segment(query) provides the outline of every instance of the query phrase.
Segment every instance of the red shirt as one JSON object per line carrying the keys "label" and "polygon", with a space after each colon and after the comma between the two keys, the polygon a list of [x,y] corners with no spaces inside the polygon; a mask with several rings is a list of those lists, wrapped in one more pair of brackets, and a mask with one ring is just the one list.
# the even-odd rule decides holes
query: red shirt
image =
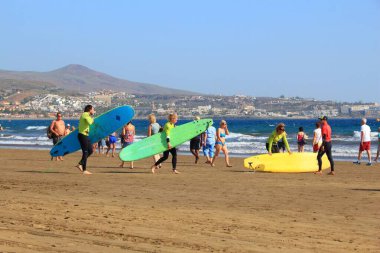
{"label": "red shirt", "polygon": [[325,142],[331,142],[331,128],[328,124],[327,122],[323,124],[322,125],[321,131],[322,133],[322,137]]}

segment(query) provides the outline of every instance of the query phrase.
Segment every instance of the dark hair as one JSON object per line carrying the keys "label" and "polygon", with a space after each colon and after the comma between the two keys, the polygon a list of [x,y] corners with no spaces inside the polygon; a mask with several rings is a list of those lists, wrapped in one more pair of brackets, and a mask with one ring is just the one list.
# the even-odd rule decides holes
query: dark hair
{"label": "dark hair", "polygon": [[303,132],[301,131],[303,131],[303,127],[299,127],[299,131]]}
{"label": "dark hair", "polygon": [[92,110],[93,106],[91,105],[86,105],[84,109],[84,112],[90,112],[88,111]]}
{"label": "dark hair", "polygon": [[127,124],[127,125],[132,124],[132,121],[129,121]]}
{"label": "dark hair", "polygon": [[57,115],[62,115],[62,113],[61,112],[57,112],[56,115],[57,118],[59,116]]}
{"label": "dark hair", "polygon": [[320,122],[316,122],[316,127],[319,128],[320,128],[321,123]]}

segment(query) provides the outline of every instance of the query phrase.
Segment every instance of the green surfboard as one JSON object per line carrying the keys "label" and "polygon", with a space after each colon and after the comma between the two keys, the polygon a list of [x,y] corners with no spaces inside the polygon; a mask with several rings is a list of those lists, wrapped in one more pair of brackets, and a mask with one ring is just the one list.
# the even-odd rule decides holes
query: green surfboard
{"label": "green surfboard", "polygon": [[[120,159],[123,161],[134,161],[149,157],[163,152],[167,149],[166,134],[162,132],[149,137],[148,137],[130,145],[125,148],[123,148],[119,154]],[[204,119],[200,120],[197,120],[178,126],[171,130],[170,135],[170,144],[175,147],[181,144],[206,131],[207,128],[213,124],[212,119]]]}

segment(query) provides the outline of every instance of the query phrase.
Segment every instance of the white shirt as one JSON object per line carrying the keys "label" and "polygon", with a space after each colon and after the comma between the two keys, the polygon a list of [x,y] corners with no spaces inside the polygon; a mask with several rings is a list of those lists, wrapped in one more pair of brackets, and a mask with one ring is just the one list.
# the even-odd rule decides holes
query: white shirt
{"label": "white shirt", "polygon": [[367,142],[371,141],[371,135],[370,137],[371,130],[369,126],[365,124],[361,126],[361,131],[363,134],[363,142]]}
{"label": "white shirt", "polygon": [[312,144],[317,144],[321,142],[322,142],[322,137],[321,128],[318,128],[314,130],[314,134],[316,138],[315,141],[316,142]]}

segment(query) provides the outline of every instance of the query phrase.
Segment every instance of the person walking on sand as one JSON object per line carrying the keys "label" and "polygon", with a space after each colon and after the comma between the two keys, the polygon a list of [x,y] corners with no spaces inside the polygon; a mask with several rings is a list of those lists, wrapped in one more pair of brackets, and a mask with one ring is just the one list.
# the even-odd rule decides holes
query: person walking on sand
{"label": "person walking on sand", "polygon": [[304,146],[306,143],[307,136],[304,132],[303,127],[299,127],[299,132],[297,134],[297,140],[298,148],[298,152],[304,152]]}
{"label": "person walking on sand", "polygon": [[269,155],[272,155],[272,153],[279,153],[280,151],[278,145],[278,143],[281,139],[283,143],[284,144],[287,151],[290,155],[292,153],[289,146],[287,139],[287,135],[285,131],[285,124],[283,123],[279,123],[276,127],[275,129],[268,138],[267,142],[266,143],[266,148],[268,152]]}
{"label": "person walking on sand", "polygon": [[178,119],[178,117],[176,113],[170,113],[168,117],[168,121],[164,126],[163,132],[164,131],[166,135],[167,147],[168,149],[164,152],[162,157],[151,167],[152,173],[155,173],[159,168],[158,166],[163,162],[168,159],[169,155],[170,152],[172,156],[172,163],[173,173],[177,174],[180,172],[176,169],[177,161],[177,152],[176,148],[171,146],[170,141],[170,133],[173,128],[174,128],[176,123]]}
{"label": "person walking on sand", "polygon": [[374,160],[376,163],[378,161],[380,150],[380,126],[378,129],[378,144],[376,158]]}
{"label": "person walking on sand", "polygon": [[314,133],[313,142],[313,152],[316,153],[317,153],[322,144],[322,138],[321,127],[320,129],[321,123],[317,121],[315,125],[316,127],[313,133]]}
{"label": "person walking on sand", "polygon": [[221,120],[220,125],[221,126],[217,129],[216,136],[215,148],[216,148],[215,154],[210,165],[214,167],[215,165],[215,161],[221,151],[223,151],[223,152],[225,156],[225,162],[227,167],[232,167],[229,162],[229,156],[227,147],[225,141],[226,136],[229,135],[229,131],[227,126],[227,122],[225,120]]}
{"label": "person walking on sand", "polygon": [[322,144],[318,152],[317,158],[318,162],[319,170],[314,174],[322,174],[322,157],[325,153],[326,154],[330,163],[331,171],[327,174],[330,175],[335,175],[334,168],[334,162],[332,156],[332,148],[331,137],[332,131],[330,126],[327,121],[327,116],[324,116],[320,118],[321,122],[322,143]]}
{"label": "person walking on sand", "polygon": [[107,145],[107,147],[106,156],[109,157],[109,151],[112,150],[112,157],[115,157],[116,143],[117,141],[116,132],[114,132],[108,136],[109,145]]}
{"label": "person walking on sand", "polygon": [[[149,123],[147,137],[149,137],[160,132],[160,125],[156,122],[156,118],[154,114],[152,114],[148,115],[148,117]],[[160,159],[160,155],[158,154],[157,154],[153,156],[153,159],[155,163]],[[158,167],[161,168],[161,164],[159,164]]]}
{"label": "person walking on sand", "polygon": [[[56,119],[52,121],[50,126],[50,130],[53,134],[53,145],[57,144],[62,138],[64,135],[65,137],[65,124],[63,120],[62,119],[62,114],[59,112],[57,112],[56,117]],[[63,157],[61,156],[57,156],[56,159],[58,161],[63,161]]]}
{"label": "person walking on sand", "polygon": [[93,106],[91,105],[87,105],[84,109],[84,114],[83,112],[79,120],[78,138],[82,151],[82,159],[81,159],[76,167],[81,171],[82,171],[84,175],[88,175],[93,174],[87,170],[87,161],[88,157],[92,154],[93,151],[90,139],[89,138],[90,125],[92,125],[94,121],[92,117],[94,115],[95,111]]}
{"label": "person walking on sand", "polygon": [[[135,127],[132,123],[130,120],[123,128],[121,136],[124,139],[122,148],[124,148],[132,144],[133,144],[135,135]],[[133,161],[131,161],[130,164],[130,169],[133,169]],[[120,166],[122,169],[124,166],[124,162],[123,160]]]}
{"label": "person walking on sand", "polygon": [[[199,159],[199,151],[200,147],[201,137],[202,134],[196,136],[190,140],[190,152],[194,155],[195,159],[195,164],[197,164]],[[195,121],[200,120],[200,117],[198,116],[197,115],[194,119]]]}
{"label": "person walking on sand", "polygon": [[359,149],[358,157],[357,161],[353,162],[354,164],[359,165],[361,164],[361,159],[363,150],[364,151],[366,151],[368,158],[368,163],[365,165],[370,166],[372,165],[371,158],[371,153],[370,149],[371,145],[371,131],[370,127],[365,123],[367,123],[367,119],[366,118],[362,118],[361,121],[361,139]]}
{"label": "person walking on sand", "polygon": [[206,157],[206,163],[211,164],[214,156],[214,150],[216,139],[216,128],[213,126],[211,124],[203,134],[202,139],[202,144],[203,152]]}

